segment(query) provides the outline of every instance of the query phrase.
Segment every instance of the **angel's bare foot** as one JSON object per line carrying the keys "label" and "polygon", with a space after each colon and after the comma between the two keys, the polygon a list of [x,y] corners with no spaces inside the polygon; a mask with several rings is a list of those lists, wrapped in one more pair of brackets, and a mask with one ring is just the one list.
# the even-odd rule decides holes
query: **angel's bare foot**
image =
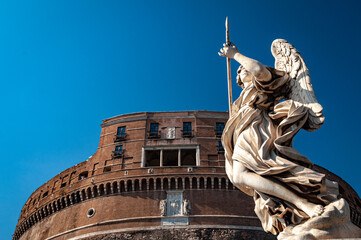
{"label": "angel's bare foot", "polygon": [[312,218],[318,216],[320,216],[324,211],[324,207],[322,205],[318,205],[313,203],[311,203],[307,201],[308,202],[302,202],[304,203],[300,204],[300,208],[308,215]]}

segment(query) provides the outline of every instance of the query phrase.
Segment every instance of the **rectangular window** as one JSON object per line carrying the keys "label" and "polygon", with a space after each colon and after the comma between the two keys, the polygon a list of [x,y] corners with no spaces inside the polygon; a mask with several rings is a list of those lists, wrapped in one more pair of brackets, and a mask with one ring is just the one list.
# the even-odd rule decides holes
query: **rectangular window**
{"label": "rectangular window", "polygon": [[152,166],[157,167],[162,166],[160,167],[173,166],[197,166],[197,150],[194,148],[189,148],[161,149],[163,148],[155,150],[145,150],[143,154],[144,154],[144,167],[150,167]]}
{"label": "rectangular window", "polygon": [[82,180],[87,178],[88,176],[88,171],[85,171],[79,174],[79,180]]}
{"label": "rectangular window", "polygon": [[192,137],[192,123],[190,122],[183,122],[183,137]]}
{"label": "rectangular window", "polygon": [[196,149],[181,149],[181,166],[196,166]]}
{"label": "rectangular window", "polygon": [[163,150],[163,166],[178,166],[178,150]]}
{"label": "rectangular window", "polygon": [[123,157],[124,150],[123,149],[123,145],[119,145],[117,146],[116,146],[114,151],[113,152],[113,157],[115,158],[119,158]]}
{"label": "rectangular window", "polygon": [[119,145],[115,147],[115,152],[118,153],[122,153],[123,151],[123,145]]}
{"label": "rectangular window", "polygon": [[157,123],[151,123],[150,125],[149,138],[158,138],[160,137],[159,130],[159,124]]}
{"label": "rectangular window", "polygon": [[117,133],[117,137],[120,136],[125,136],[126,134],[125,133],[126,127],[124,126],[120,127],[118,127]]}
{"label": "rectangular window", "polygon": [[150,126],[150,133],[153,134],[151,133],[155,134],[153,133],[158,133],[159,125],[158,123],[151,123]]}
{"label": "rectangular window", "polygon": [[103,172],[110,172],[111,170],[111,166],[108,165],[108,161],[105,161]]}
{"label": "rectangular window", "polygon": [[220,136],[219,137],[222,135],[225,125],[226,124],[222,123],[217,122],[216,125],[216,136]]}
{"label": "rectangular window", "polygon": [[67,181],[68,175],[66,175],[62,178],[62,182],[60,188],[62,188],[66,186],[67,185]]}
{"label": "rectangular window", "polygon": [[145,166],[147,167],[151,166],[155,166],[159,167],[160,165],[160,150],[148,150],[146,151],[145,152]]}

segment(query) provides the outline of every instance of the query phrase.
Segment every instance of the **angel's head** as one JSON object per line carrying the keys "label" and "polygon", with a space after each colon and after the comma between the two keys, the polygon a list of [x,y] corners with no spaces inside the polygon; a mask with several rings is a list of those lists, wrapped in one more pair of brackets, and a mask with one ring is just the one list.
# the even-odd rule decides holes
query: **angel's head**
{"label": "angel's head", "polygon": [[244,88],[246,84],[247,85],[252,82],[253,75],[244,68],[242,64],[238,69],[237,72],[237,83],[240,87]]}

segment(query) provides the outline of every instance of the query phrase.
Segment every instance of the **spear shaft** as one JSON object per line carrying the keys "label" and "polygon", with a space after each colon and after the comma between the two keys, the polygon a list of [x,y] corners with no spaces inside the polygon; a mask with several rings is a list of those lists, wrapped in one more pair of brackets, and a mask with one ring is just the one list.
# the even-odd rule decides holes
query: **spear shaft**
{"label": "spear shaft", "polygon": [[[231,73],[231,60],[230,58],[226,58],[227,62],[227,71],[228,89],[229,107],[229,117],[231,117],[232,113],[232,90]],[[226,28],[226,43],[229,47],[230,46],[229,33],[229,25],[228,18],[227,16],[225,24]]]}

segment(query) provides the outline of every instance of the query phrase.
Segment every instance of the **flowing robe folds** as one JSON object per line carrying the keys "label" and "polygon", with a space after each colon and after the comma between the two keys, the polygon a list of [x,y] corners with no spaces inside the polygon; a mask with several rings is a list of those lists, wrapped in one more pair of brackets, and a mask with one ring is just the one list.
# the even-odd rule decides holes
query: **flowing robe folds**
{"label": "flowing robe folds", "polygon": [[[272,79],[266,83],[256,79],[242,91],[241,96],[233,103],[232,114],[225,127],[222,139],[226,160],[226,173],[233,183],[233,161],[239,161],[250,171],[281,184],[312,202],[325,205],[336,199],[338,192],[337,184],[326,179],[324,174],[312,170],[312,162],[292,147],[293,136],[302,128],[311,131],[316,130],[320,125],[312,124],[314,119],[308,107],[291,99],[280,101],[286,94],[287,84],[290,79],[286,73],[267,67],[272,74]],[[265,231],[275,234],[280,233],[289,223],[298,224],[309,217],[291,203],[244,186],[241,190],[254,197],[255,205],[255,211],[260,220]]]}

